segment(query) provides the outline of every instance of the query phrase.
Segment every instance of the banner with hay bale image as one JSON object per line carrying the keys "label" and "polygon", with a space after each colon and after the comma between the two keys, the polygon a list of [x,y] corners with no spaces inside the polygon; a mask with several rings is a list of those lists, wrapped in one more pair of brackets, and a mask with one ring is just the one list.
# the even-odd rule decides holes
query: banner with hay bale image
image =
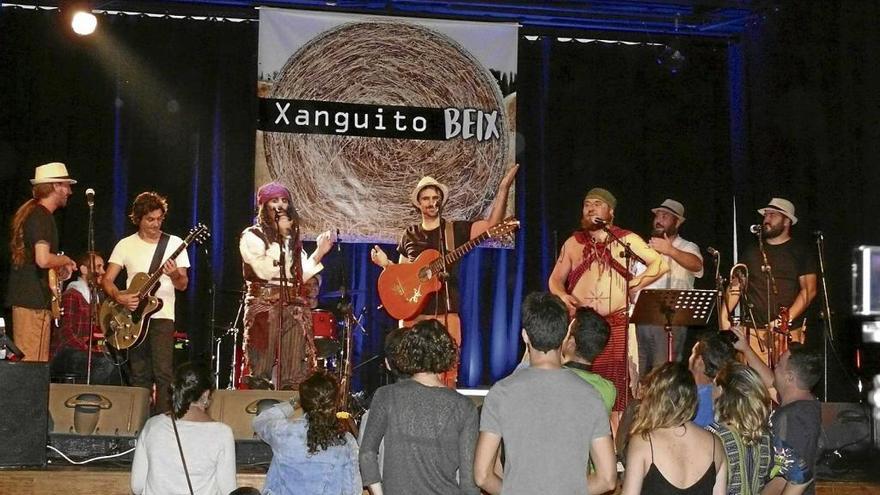
{"label": "banner with hay bale image", "polygon": [[[255,163],[255,187],[274,179],[288,187],[301,218],[301,229],[306,239],[326,230],[340,231],[342,242],[396,243],[402,230],[419,219],[408,197],[421,176],[430,175],[449,186],[450,196],[443,214],[447,219],[474,219],[486,217],[504,172],[515,162],[517,25],[508,23],[490,23],[326,13],[264,8],[260,9],[258,91],[260,100]],[[510,215],[516,200],[512,196],[508,202]]]}

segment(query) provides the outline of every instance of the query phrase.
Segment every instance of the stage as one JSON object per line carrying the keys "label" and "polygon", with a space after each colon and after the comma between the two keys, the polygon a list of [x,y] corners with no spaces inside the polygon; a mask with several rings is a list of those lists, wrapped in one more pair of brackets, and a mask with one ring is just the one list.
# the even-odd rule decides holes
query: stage
{"label": "stage", "polygon": [[[15,493],[19,495],[32,495],[54,493],[65,493],[65,495],[91,495],[97,493],[105,495],[129,495],[129,469],[122,467],[83,467],[55,465],[42,469],[10,469],[0,470],[0,494]],[[854,482],[841,482],[819,481],[817,488],[817,495],[857,495],[880,494],[880,483]],[[239,486],[250,486],[262,489],[265,473],[256,471],[238,472],[237,478]]]}

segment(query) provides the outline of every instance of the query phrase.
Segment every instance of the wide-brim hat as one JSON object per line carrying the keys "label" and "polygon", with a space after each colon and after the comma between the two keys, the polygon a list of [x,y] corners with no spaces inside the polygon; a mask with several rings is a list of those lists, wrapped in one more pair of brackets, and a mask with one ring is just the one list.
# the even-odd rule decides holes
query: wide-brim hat
{"label": "wide-brim hat", "polygon": [[414,206],[419,207],[418,197],[421,190],[427,187],[436,187],[441,191],[442,195],[441,206],[447,202],[448,198],[448,187],[429,176],[424,176],[420,180],[413,190],[410,198],[411,202]]}
{"label": "wide-brim hat", "polygon": [[64,183],[77,184],[76,180],[72,179],[69,175],[65,164],[60,162],[52,162],[35,167],[35,177],[29,181],[34,185],[40,184],[66,182]]}
{"label": "wide-brim hat", "polygon": [[797,218],[795,215],[795,207],[792,202],[782,198],[777,198],[773,197],[766,207],[761,209],[757,210],[759,214],[763,216],[767,210],[775,211],[789,218],[794,226],[797,222]]}
{"label": "wide-brim hat", "polygon": [[682,203],[679,202],[672,199],[665,199],[661,204],[661,205],[651,210],[655,214],[661,211],[669,213],[679,218],[682,222],[686,219],[684,215],[685,213],[685,209]]}

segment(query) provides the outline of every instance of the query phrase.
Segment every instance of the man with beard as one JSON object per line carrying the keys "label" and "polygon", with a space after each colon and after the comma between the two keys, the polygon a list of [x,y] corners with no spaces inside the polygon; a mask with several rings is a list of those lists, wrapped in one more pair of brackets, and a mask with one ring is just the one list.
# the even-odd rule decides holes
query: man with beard
{"label": "man with beard", "polygon": [[76,267],[76,263],[69,257],[59,253],[59,237],[53,214],[57,209],[65,207],[71,194],[71,186],[77,182],[68,175],[66,166],[58,161],[36,167],[32,185],[32,197],[19,208],[13,217],[10,242],[11,264],[7,290],[6,303],[12,307],[13,327],[13,339],[24,355],[23,361],[49,361],[51,309],[52,296],[49,285],[49,269],[55,269],[61,279],[68,279]]}
{"label": "man with beard", "polygon": [[[794,203],[782,198],[772,198],[767,207],[757,210],[764,217],[760,234],[763,240],[764,250],[773,280],[768,301],[767,274],[762,269],[765,263],[759,244],[755,243],[747,248],[742,258],[749,271],[749,279],[745,292],[743,313],[746,330],[750,345],[766,364],[769,356],[767,334],[769,328],[778,328],[780,307],[788,308],[789,321],[794,322],[790,327],[790,336],[792,341],[803,342],[805,322],[804,314],[816,294],[817,282],[817,268],[815,258],[805,246],[792,238],[791,229],[797,222]],[[728,288],[727,305],[731,310],[739,304],[742,287],[735,279]],[[786,336],[777,335],[774,341],[775,352],[774,363],[785,352]],[[767,316],[769,308],[771,316],[769,323]]]}
{"label": "man with beard", "polygon": [[[695,278],[701,278],[703,274],[703,262],[699,247],[694,243],[686,240],[679,235],[679,230],[685,219],[685,209],[681,203],[672,199],[666,199],[661,205],[651,210],[654,214],[652,236],[648,244],[663,257],[670,269],[667,273],[645,287],[647,289],[693,289]],[[656,325],[637,325],[637,338],[640,376],[644,377],[651,369],[666,362],[668,358],[667,342],[664,327]],[[686,331],[685,326],[676,326],[672,328],[673,344],[673,360],[680,361],[682,357]]]}
{"label": "man with beard", "polygon": [[[578,307],[591,307],[606,319],[611,328],[611,336],[605,349],[593,362],[593,371],[614,383],[618,394],[612,411],[618,413],[624,410],[629,396],[627,346],[628,318],[628,304],[632,295],[656,280],[668,270],[667,263],[636,234],[613,225],[616,198],[607,190],[593,187],[586,195],[582,210],[581,229],[566,240],[548,282],[550,291],[561,298],[572,317]],[[640,275],[633,275],[624,256],[625,245],[629,246],[633,253],[645,262],[646,268]],[[612,414],[612,422],[615,426],[619,414]]]}
{"label": "man with beard", "polygon": [[[316,240],[317,247],[310,256],[305,253],[300,236],[298,215],[292,204],[289,190],[275,181],[260,186],[257,193],[258,212],[255,224],[243,230],[239,245],[247,291],[244,318],[244,373],[242,382],[252,389],[296,390],[314,369],[316,360],[311,309],[317,305],[318,283],[317,275],[323,268],[321,261],[335,243],[330,231],[319,234]],[[272,370],[277,358],[277,380],[271,381]]]}
{"label": "man with beard", "polygon": [[[442,218],[442,210],[449,197],[448,187],[429,176],[423,177],[412,191],[410,201],[420,214],[421,222],[408,227],[404,232],[398,244],[399,263],[413,262],[425,249],[435,249],[441,252],[441,239],[446,239],[445,245],[452,250],[479,236],[495,225],[502,221],[507,210],[507,199],[519,165],[514,165],[507,172],[500,182],[496,195],[493,201],[490,215],[487,220],[466,221],[449,221]],[[458,271],[456,267],[449,271],[444,288],[448,289],[449,308],[446,307],[447,296],[442,289],[428,297],[421,314],[409,321],[400,322],[404,326],[410,327],[416,322],[426,319],[438,319],[443,322],[456,344],[460,347],[462,334],[459,313]],[[392,263],[385,252],[377,245],[371,251],[371,259],[373,263],[383,268]],[[446,386],[454,388],[457,380],[458,372],[458,362],[452,368],[441,375]]]}

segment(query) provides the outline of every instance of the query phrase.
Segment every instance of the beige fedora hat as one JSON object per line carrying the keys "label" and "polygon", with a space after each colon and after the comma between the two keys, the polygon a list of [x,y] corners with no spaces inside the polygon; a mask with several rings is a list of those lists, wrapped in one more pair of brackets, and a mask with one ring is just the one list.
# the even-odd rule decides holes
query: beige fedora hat
{"label": "beige fedora hat", "polygon": [[441,206],[447,202],[448,198],[448,187],[430,176],[424,176],[420,180],[413,190],[410,199],[412,204],[417,207],[419,207],[418,196],[422,189],[429,187],[436,187],[441,191],[442,197]]}
{"label": "beige fedora hat", "polygon": [[36,167],[34,178],[29,181],[34,185],[49,183],[65,182],[71,184],[77,184],[76,180],[70,178],[65,164],[58,162],[51,162]]}
{"label": "beige fedora hat", "polygon": [[679,202],[672,199],[665,199],[661,204],[661,205],[651,210],[655,214],[659,211],[670,213],[678,218],[683,222],[685,219],[685,209],[682,203]]}
{"label": "beige fedora hat", "polygon": [[790,219],[793,225],[797,223],[798,219],[795,215],[795,206],[791,201],[781,198],[777,198],[773,197],[766,207],[757,210],[759,214],[763,216],[767,210],[775,211],[784,215]]}

